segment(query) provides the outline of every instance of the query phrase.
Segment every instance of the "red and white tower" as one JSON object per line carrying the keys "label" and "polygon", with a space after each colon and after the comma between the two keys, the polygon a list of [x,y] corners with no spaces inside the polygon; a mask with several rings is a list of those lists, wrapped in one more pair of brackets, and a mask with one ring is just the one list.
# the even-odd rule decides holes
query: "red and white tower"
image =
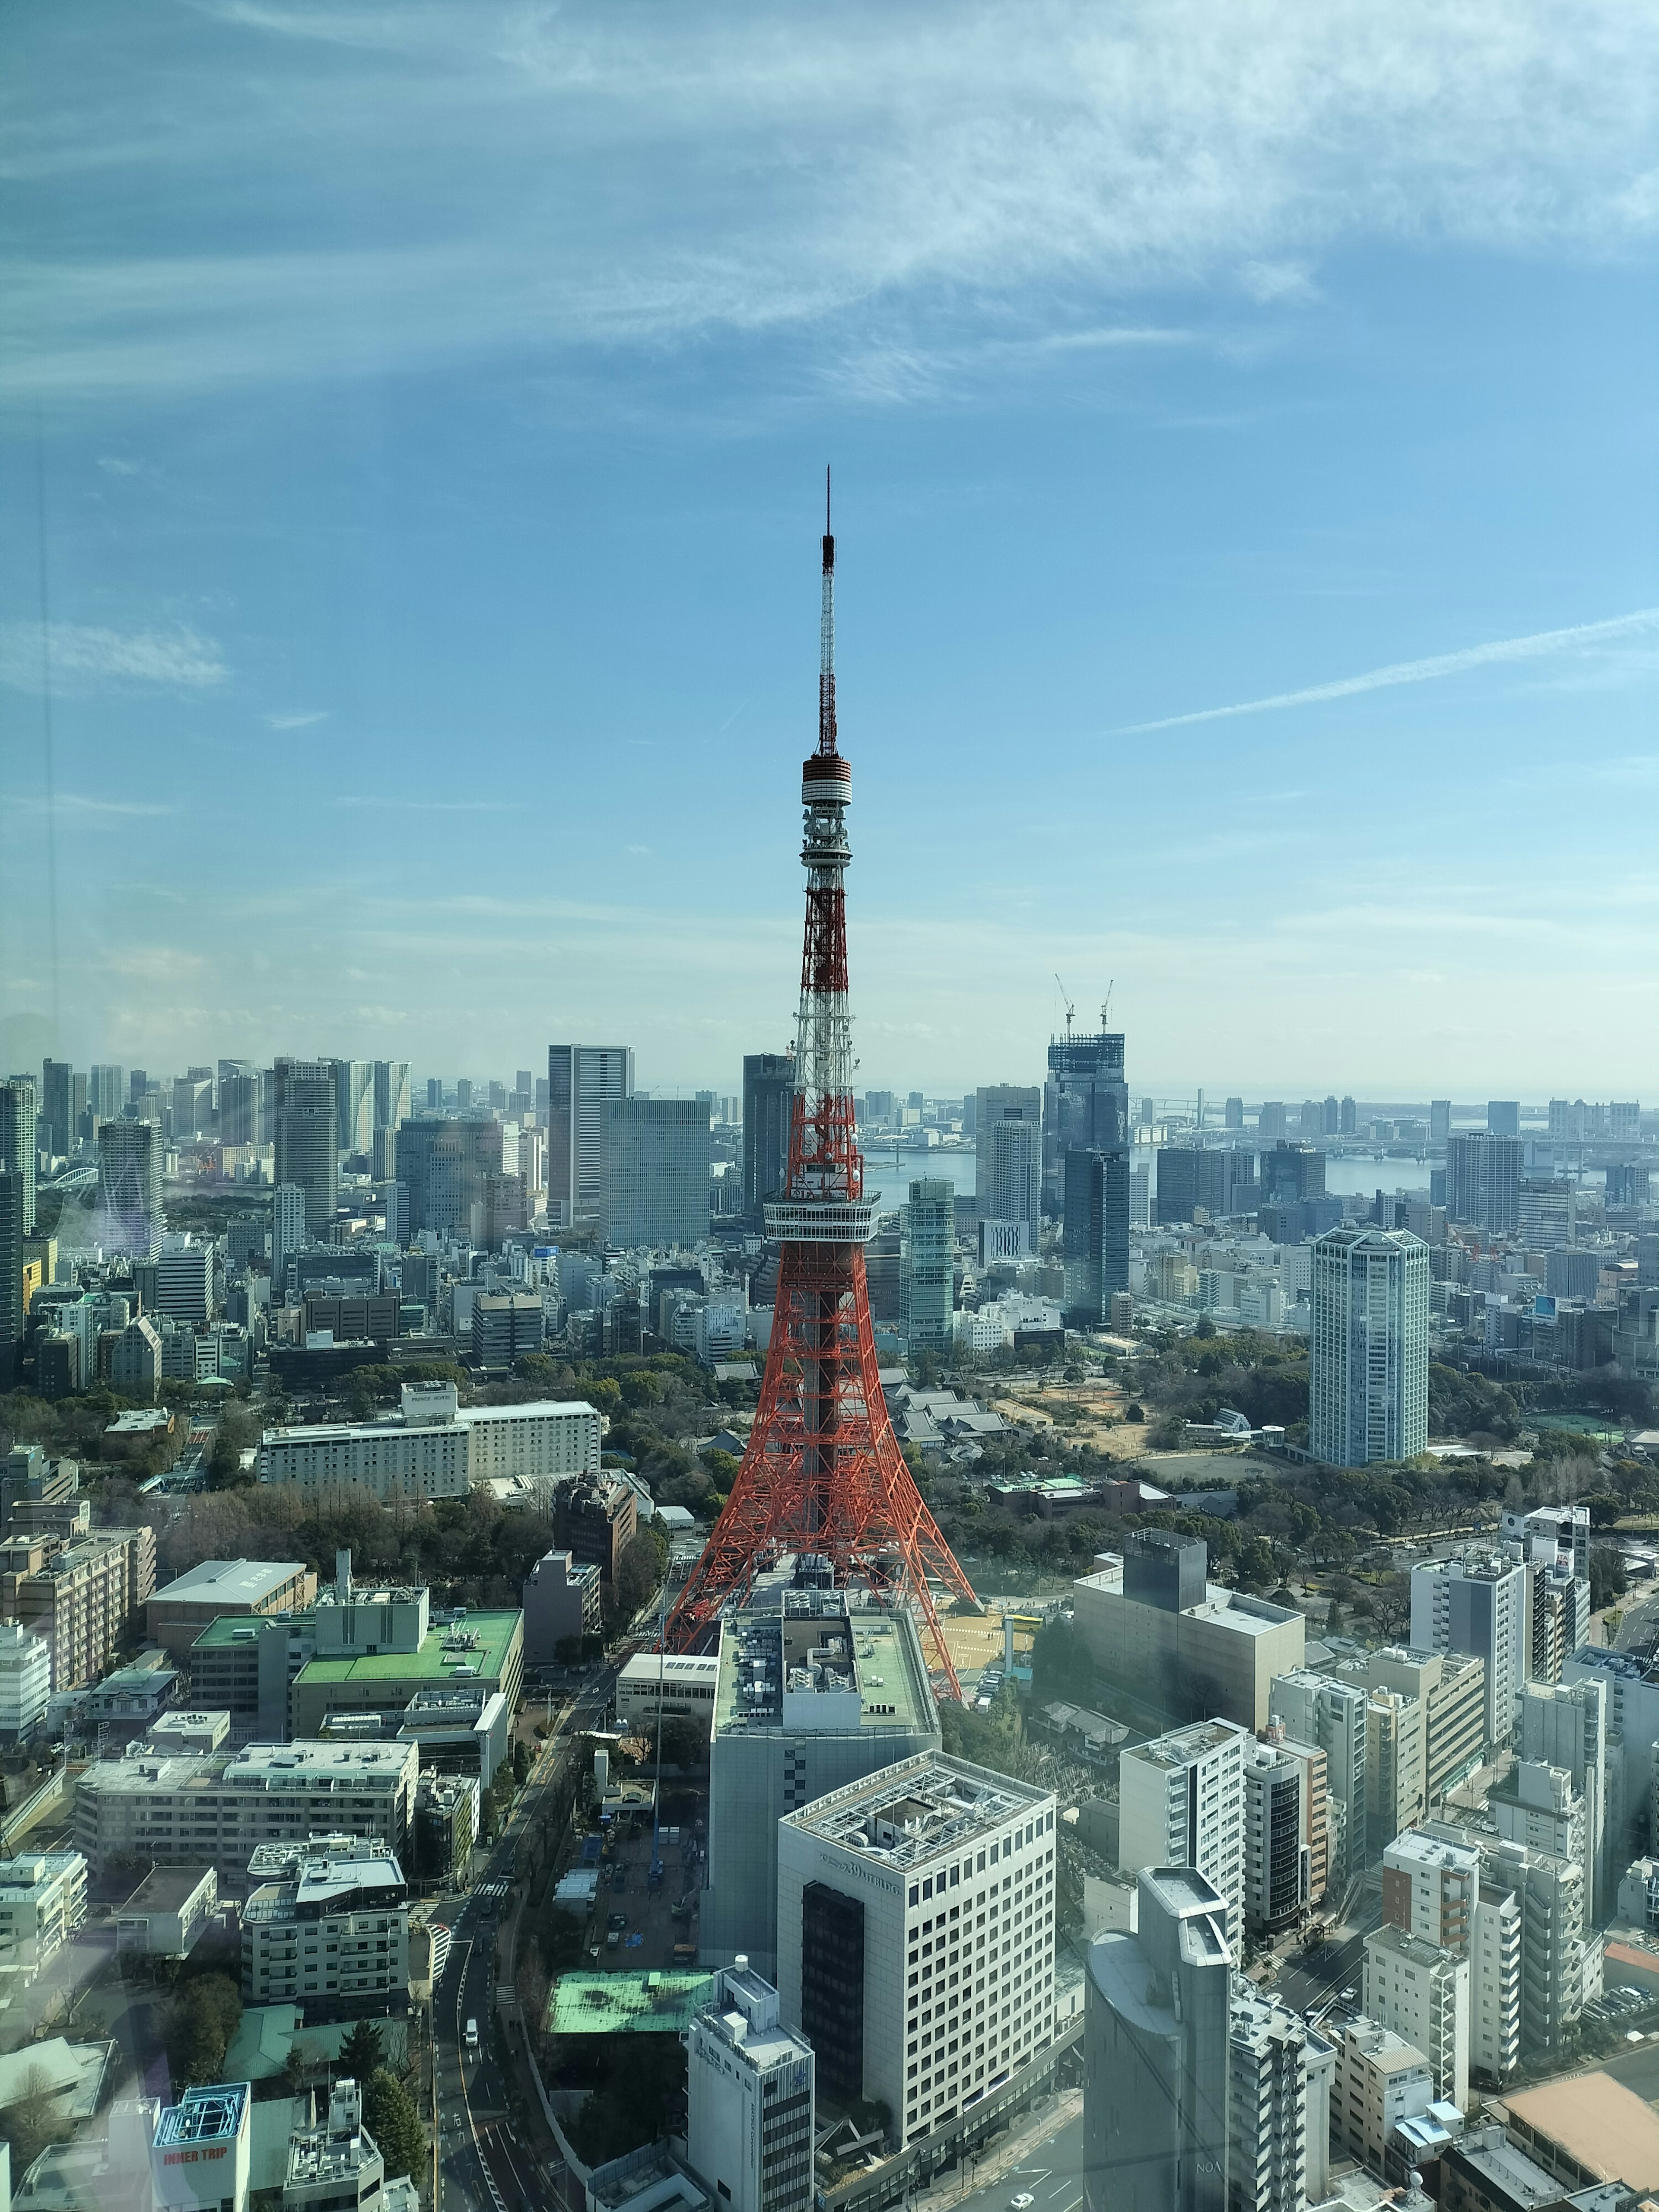
{"label": "red and white tower", "polygon": [[873,1231],[874,1201],[865,1200],[854,1116],[844,895],[851,768],[837,749],[834,659],[834,548],[827,510],[823,561],[818,745],[802,769],[806,908],[793,1103],[786,1192],[766,1207],[767,1232],[782,1244],[775,1306],[759,1412],[733,1487],[707,1547],[671,1614],[665,1634],[672,1649],[691,1649],[707,1638],[724,1606],[746,1600],[754,1574],[786,1553],[821,1555],[832,1564],[837,1584],[858,1583],[917,1613],[931,1666],[954,1697],[960,1688],[939,1623],[938,1597],[977,1601],[919,1492],[892,1430],[879,1383],[862,1249]]}

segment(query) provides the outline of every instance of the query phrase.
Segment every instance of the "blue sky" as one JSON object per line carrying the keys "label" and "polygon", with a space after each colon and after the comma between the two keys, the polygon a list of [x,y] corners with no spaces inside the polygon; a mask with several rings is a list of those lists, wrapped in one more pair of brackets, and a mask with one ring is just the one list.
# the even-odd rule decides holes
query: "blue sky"
{"label": "blue sky", "polygon": [[0,34],[0,284],[1,1037],[9,1060],[37,1055],[54,1005],[41,668],[44,550],[56,811],[58,1038],[69,1054],[168,1070],[223,1054],[395,1054],[452,1076],[540,1065],[555,1035],[633,1042],[642,1085],[735,1085],[740,1054],[787,1040],[799,960],[797,761],[812,741],[821,470],[836,466],[842,741],[855,769],[851,948],[862,1082],[943,1091],[1036,1073],[1066,986],[1086,1010],[1110,981],[1137,1091],[1648,1097],[1657,1091],[1659,546],[1656,546],[1656,10],[1623,0],[984,6],[297,5],[258,0],[131,7],[12,9]]}

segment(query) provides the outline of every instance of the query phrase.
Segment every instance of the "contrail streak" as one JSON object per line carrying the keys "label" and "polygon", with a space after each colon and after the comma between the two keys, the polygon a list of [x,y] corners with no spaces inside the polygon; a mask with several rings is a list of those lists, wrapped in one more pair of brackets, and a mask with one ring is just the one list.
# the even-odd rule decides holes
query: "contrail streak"
{"label": "contrail streak", "polygon": [[1384,688],[1431,680],[1491,664],[1534,659],[1659,625],[1659,607],[1607,620],[1492,642],[1426,659],[1388,665],[1352,678],[1291,692],[1122,726],[1109,734],[1137,734],[1337,699]]}

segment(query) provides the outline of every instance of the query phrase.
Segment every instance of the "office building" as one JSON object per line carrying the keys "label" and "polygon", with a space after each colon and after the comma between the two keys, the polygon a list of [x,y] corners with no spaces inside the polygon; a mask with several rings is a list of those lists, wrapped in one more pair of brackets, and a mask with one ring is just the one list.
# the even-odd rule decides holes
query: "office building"
{"label": "office building", "polygon": [[1331,2136],[1334,2149],[1362,2163],[1372,2174],[1382,2175],[1388,2151],[1401,2121],[1424,2114],[1437,2100],[1434,2072],[1425,2055],[1407,2039],[1369,2019],[1359,2016],[1343,2027],[1338,2045]]}
{"label": "office building", "polygon": [[161,1132],[154,1121],[120,1119],[98,1124],[100,1234],[106,1249],[143,1261],[155,1258],[163,1231],[161,1188]]}
{"label": "office building", "polygon": [[46,1641],[15,1621],[0,1622],[0,1744],[10,1748],[28,1740],[44,1718],[51,1690],[51,1651]]}
{"label": "office building", "polygon": [[296,2126],[289,2139],[280,2212],[413,2212],[417,2201],[412,2179],[385,2184],[385,2160],[377,2143],[363,2125],[362,2087],[352,2078],[339,2078],[331,2084],[326,2118],[314,2124]]}
{"label": "office building", "polygon": [[336,1141],[339,1152],[362,1155],[368,1152],[375,1121],[374,1063],[339,1059],[334,1062],[337,1114]]}
{"label": "office building", "polygon": [[337,1205],[337,1102],[334,1061],[308,1060],[283,1056],[276,1060],[274,1069],[274,1182],[298,1186],[304,1196],[306,1235],[313,1243],[325,1240]]}
{"label": "office building", "polygon": [[1229,1929],[1242,1931],[1244,1926],[1246,1865],[1244,1764],[1253,1741],[1247,1730],[1226,1721],[1200,1722],[1122,1751],[1119,1762],[1119,1867],[1127,1873],[1148,1866],[1187,1866],[1203,1875],[1227,1905]]}
{"label": "office building", "polygon": [[650,1740],[659,1718],[694,1723],[707,1738],[713,1726],[720,1668],[718,1655],[678,1654],[656,1650],[639,1652],[631,1656],[616,1676],[613,1697],[618,1731]]}
{"label": "office building", "polygon": [[417,1783],[412,1835],[412,1869],[417,1879],[428,1887],[451,1890],[464,1887],[469,1873],[477,1831],[478,1785],[471,1777],[428,1772],[421,1773]]}
{"label": "office building", "polygon": [[[703,1717],[711,1722],[707,1883],[700,1906],[699,1938],[702,1958],[720,1964],[743,1953],[763,1972],[775,1965],[778,1822],[788,1814],[867,1775],[940,1748],[939,1722],[915,1623],[908,1613],[849,1602],[844,1590],[790,1590],[781,1605],[742,1611],[723,1624],[713,1681],[694,1683]],[[642,1695],[649,1701],[659,1656],[643,1654],[629,1666],[641,1669]],[[708,1669],[710,1661],[679,1662]]]}
{"label": "office building", "polygon": [[1192,1222],[1198,1203],[1198,1170],[1203,1155],[1195,1144],[1160,1146],[1156,1152],[1156,1186],[1153,1201],[1154,1218],[1158,1226],[1173,1226]]}
{"label": "office building", "polygon": [[[1518,1237],[1526,1250],[1552,1253],[1565,1250],[1574,1245],[1576,1232],[1576,1204],[1574,1186],[1565,1180],[1540,1182],[1529,1180],[1522,1182],[1519,1195]],[[1590,1275],[1589,1295],[1595,1295],[1595,1274]]]}
{"label": "office building", "polygon": [[471,1242],[476,1218],[481,1240],[485,1224],[487,1178],[506,1174],[502,1124],[489,1117],[420,1117],[399,1124],[396,1149],[397,1179],[407,1188],[410,1234],[429,1231],[443,1241]]}
{"label": "office building", "polygon": [[451,1620],[429,1624],[428,1591],[424,1586],[363,1584],[352,1579],[349,1552],[337,1554],[335,1581],[319,1591],[313,1612],[313,1656],[305,1660],[289,1691],[290,1730],[295,1738],[320,1736],[343,1720],[378,1715],[383,1734],[392,1734],[416,1695],[447,1686],[500,1697],[509,1716],[515,1706],[523,1672],[523,1617],[520,1611],[462,1609]]}
{"label": "office building", "polygon": [[1025,1223],[1034,1248],[1038,1239],[1042,1168],[1040,1090],[1035,1086],[983,1085],[975,1093],[976,1217]]}
{"label": "office building", "polygon": [[395,1131],[412,1112],[410,1063],[399,1060],[379,1060],[374,1063],[374,1107],[373,1125],[375,1129]]}
{"label": "office building", "polygon": [[548,1666],[562,1657],[562,1647],[579,1647],[586,1638],[601,1634],[601,1578],[597,1565],[578,1564],[571,1552],[555,1548],[546,1553],[532,1566],[522,1586],[526,1667]]}
{"label": "office building", "polygon": [[521,1405],[459,1408],[453,1384],[404,1384],[400,1414],[373,1423],[299,1425],[265,1430],[261,1439],[259,1468],[262,1480],[291,1482],[313,1491],[360,1483],[380,1497],[465,1497],[476,1479],[505,1478],[532,1481],[598,1470],[600,1449],[600,1416],[586,1401],[533,1401]]}
{"label": "office building", "polygon": [[778,1984],[783,2015],[814,2048],[818,2097],[844,2107],[861,2100],[885,2105],[893,2117],[888,2139],[896,2150],[949,2125],[969,2106],[1012,2081],[1053,2042],[1055,1801],[1052,1794],[957,1759],[929,1753],[842,1787],[785,1818],[779,1826]]}
{"label": "office building", "polygon": [[1522,1146],[1520,1139],[1474,1131],[1448,1136],[1446,1211],[1451,1222],[1481,1229],[1498,1237],[1512,1236],[1518,1231]]}
{"label": "office building", "polygon": [[289,1733],[289,1695],[291,1685],[315,1649],[313,1618],[309,1610],[287,1614],[224,1614],[200,1628],[187,1654],[191,1698],[197,1709],[226,1715],[228,1723],[227,1741],[233,1750],[252,1741],[285,1741]]}
{"label": "office building", "polygon": [[1366,1863],[1366,1689],[1360,1685],[1300,1668],[1273,1677],[1269,1684],[1269,1718],[1284,1729],[1287,1742],[1318,1748],[1325,1759],[1328,1850],[1327,1887],[1339,1899]]}
{"label": "office building", "polygon": [[24,1220],[25,1182],[21,1172],[0,1165],[0,1390],[9,1391],[15,1387],[26,1326],[25,1240]]}
{"label": "office building", "polygon": [[1234,1981],[1229,2008],[1227,2195],[1228,2212],[1301,2212],[1325,2194],[1335,2049],[1278,1998],[1240,1977]]}
{"label": "office building", "polygon": [[954,1184],[948,1181],[923,1178],[909,1183],[908,1204],[900,1211],[901,1323],[912,1358],[922,1351],[945,1352],[951,1344],[956,1237]]}
{"label": "office building", "polygon": [[146,1639],[183,1661],[205,1626],[221,1618],[242,1619],[295,1612],[310,1607],[317,1594],[317,1576],[305,1563],[208,1559],[153,1591],[145,1606]]}
{"label": "office building", "polygon": [[1468,2110],[1470,2039],[1468,1958],[1424,1941],[1396,1926],[1385,1925],[1364,1939],[1363,2003],[1365,2017],[1395,2033],[1425,2054],[1433,2072],[1436,2097]]}
{"label": "office building", "polygon": [[1084,2203],[1087,2212],[1227,2212],[1230,2046],[1232,1961],[1226,1900],[1200,1871],[1180,1863],[1145,1867],[1138,1872],[1136,1929],[1109,1929],[1088,1948],[1085,2030]]}
{"label": "office building", "polygon": [[53,1692],[67,1691],[99,1680],[111,1667],[118,1647],[134,1634],[154,1585],[156,1544],[150,1527],[131,1529],[104,1528],[72,1538],[29,1534],[11,1536],[0,1545],[0,1615],[20,1623],[46,1644],[52,1662]]}
{"label": "office building", "polygon": [[1063,1207],[1066,1154],[1071,1151],[1109,1152],[1128,1147],[1131,1135],[1124,1066],[1124,1037],[1121,1033],[1102,1032],[1051,1040],[1048,1051],[1048,1072],[1042,1106],[1043,1211],[1058,1216]]}
{"label": "office building", "polygon": [[743,1206],[745,1222],[757,1233],[764,1229],[764,1202],[782,1194],[786,1180],[796,1065],[793,1054],[764,1053],[744,1055],[743,1065]]}
{"label": "office building", "polygon": [[634,1059],[632,1048],[555,1045],[549,1048],[548,1162],[548,1218],[553,1225],[569,1226],[578,1215],[598,1213],[603,1200],[605,1176],[605,1109],[611,1103],[631,1098],[634,1090]]}
{"label": "office building", "polygon": [[35,1197],[39,1152],[39,1139],[36,1086],[33,1077],[20,1075],[0,1082],[0,1170],[20,1175],[22,1187],[22,1235],[32,1238],[35,1230]]}
{"label": "office building", "polygon": [[80,1850],[24,1852],[0,1862],[0,1997],[10,2002],[37,1978],[86,1919],[88,1866]]}
{"label": "office building", "polygon": [[542,1351],[545,1340],[545,1318],[540,1294],[532,1292],[477,1294],[472,1302],[471,1347],[474,1363],[486,1373],[509,1373],[520,1359]]}
{"label": "office building", "polygon": [[1127,1146],[1118,1146],[1108,1150],[1067,1148],[1061,1158],[1066,1325],[1076,1328],[1096,1329],[1109,1325],[1113,1296],[1127,1291],[1129,1282],[1130,1171]]}
{"label": "office building", "polygon": [[252,1853],[246,1872],[250,1892],[242,1908],[241,1991],[245,2004],[298,2004],[308,2022],[399,2013],[407,2008],[409,1975],[409,1889],[395,1850],[377,1838],[351,1833],[327,1833],[259,1844]]}
{"label": "office building", "polygon": [[185,1233],[163,1234],[154,1261],[155,1294],[151,1310],[158,1318],[191,1327],[205,1327],[212,1317],[215,1304],[215,1255],[212,1247]]}
{"label": "office building", "polygon": [[74,1150],[77,1134],[70,1114],[72,1070],[68,1063],[47,1058],[43,1061],[37,1123],[37,1144],[39,1151],[54,1156],[66,1156]]}
{"label": "office building", "polygon": [[713,2201],[736,2212],[809,2212],[814,2198],[815,2096],[813,2048],[783,2023],[777,1990],[742,1963],[716,1974],[709,2003],[695,2016],[687,2037],[688,2163],[712,2187]]}
{"label": "office building", "polygon": [[1300,1668],[1306,1651],[1304,1615],[1206,1580],[1207,1552],[1202,1540],[1145,1529],[1127,1537],[1121,1556],[1102,1553],[1095,1571],[1073,1585],[1075,1620],[1092,1659],[1103,1671],[1180,1720],[1217,1715],[1254,1731],[1267,1725],[1272,1679]]}
{"label": "office building", "polygon": [[101,1760],[86,1769],[76,1784],[73,1839],[96,1876],[115,1858],[144,1857],[165,1864],[213,1863],[222,1881],[240,1888],[253,1851],[264,1842],[293,1843],[315,1834],[344,1832],[375,1838],[401,1856],[408,1838],[418,1765],[416,1745],[395,1741],[360,1743],[340,1741],[250,1744],[237,1753],[160,1754],[142,1742],[129,1746],[123,1759]]}
{"label": "office building", "polygon": [[1317,1458],[1340,1467],[1410,1460],[1425,1450],[1428,1442],[1429,1253],[1427,1246],[1405,1231],[1341,1227],[1318,1237],[1312,1248],[1309,1446]]}
{"label": "office building", "polygon": [[1280,1139],[1260,1153],[1258,1166],[1261,1204],[1295,1205],[1326,1195],[1326,1158],[1322,1149],[1306,1143],[1292,1143]]}
{"label": "office building", "polygon": [[1487,1132],[1493,1136],[1506,1139],[1518,1139],[1520,1132],[1520,1108],[1518,1101],[1490,1101],[1486,1109]]}
{"label": "office building", "polygon": [[602,1174],[599,1199],[600,1227],[607,1242],[621,1248],[691,1246],[706,1238],[709,1231],[711,1165],[709,1109],[703,1101],[630,1097],[605,1103],[600,1118]]}
{"label": "office building", "polygon": [[[1292,1925],[1313,1900],[1311,1831],[1314,1778],[1304,1762],[1272,1741],[1248,1742],[1243,1748],[1243,1925],[1248,1930],[1276,1934]],[[1322,1803],[1319,1809],[1322,1840]]]}
{"label": "office building", "polygon": [[[153,2212],[247,2212],[252,2163],[251,2085],[245,2081],[188,2088],[177,2104],[161,2110],[150,2153],[150,2203]],[[111,2135],[115,2137],[117,2118],[134,2108],[118,2106],[112,2113]],[[140,2104],[137,2115],[141,2127],[149,2107]],[[130,2189],[133,2177],[126,2172],[119,2179]]]}
{"label": "office building", "polygon": [[1433,1803],[1480,1765],[1486,1749],[1488,1724],[1486,1668],[1482,1659],[1450,1650],[1440,1653],[1386,1646],[1370,1654],[1366,1675],[1370,1687],[1400,1692],[1418,1704],[1422,1717],[1422,1782],[1425,1802]]}
{"label": "office building", "polygon": [[1526,1577],[1523,1567],[1497,1553],[1470,1553],[1460,1560],[1435,1561],[1413,1568],[1411,1587],[1411,1642],[1416,1652],[1459,1652],[1482,1658],[1486,1667],[1487,1746],[1500,1749],[1510,1744],[1526,1667]]}
{"label": "office building", "polygon": [[638,1500],[633,1486],[617,1475],[591,1471],[560,1483],[555,1495],[555,1541],[571,1551],[579,1564],[596,1566],[605,1583],[615,1584],[621,1554],[638,1528]]}

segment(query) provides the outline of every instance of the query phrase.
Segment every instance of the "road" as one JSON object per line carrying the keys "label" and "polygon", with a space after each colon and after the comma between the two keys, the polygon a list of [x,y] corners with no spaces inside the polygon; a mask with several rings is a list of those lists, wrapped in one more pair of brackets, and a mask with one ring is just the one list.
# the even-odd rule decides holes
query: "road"
{"label": "road", "polygon": [[[473,1893],[441,1899],[431,1916],[452,1929],[452,1948],[433,2002],[434,2078],[439,2175],[437,2212],[556,2212],[559,2203],[553,2176],[540,2162],[515,2118],[508,2081],[515,2057],[506,2039],[519,2033],[500,2015],[504,1992],[497,1988],[495,1972],[497,1927],[512,1909],[512,1898],[478,1893],[514,1880],[520,1843],[538,1820],[545,1795],[571,1760],[583,1756],[580,1735],[610,1705],[615,1674],[609,1667],[582,1680],[574,1697],[568,1696],[507,1826],[482,1861],[475,1855]],[[477,2047],[468,2046],[467,2021],[477,2022]]]}
{"label": "road", "polygon": [[971,2190],[953,2209],[953,2212],[1007,2212],[1015,2196],[1028,2193],[1035,2200],[1030,2212],[1079,2212],[1084,2192],[1084,2134],[1082,2119],[1076,2118],[1032,2147],[1020,2163],[981,2190]]}

